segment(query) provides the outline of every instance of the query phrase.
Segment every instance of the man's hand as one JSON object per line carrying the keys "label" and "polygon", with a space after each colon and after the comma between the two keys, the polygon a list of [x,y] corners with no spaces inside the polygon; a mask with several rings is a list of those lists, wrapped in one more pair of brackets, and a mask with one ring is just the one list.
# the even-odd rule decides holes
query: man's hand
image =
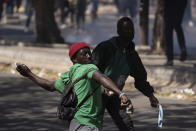
{"label": "man's hand", "polygon": [[159,103],[158,99],[153,95],[152,94],[149,98],[149,99],[151,103],[152,108],[153,107],[157,107]]}
{"label": "man's hand", "polygon": [[111,96],[115,93],[114,92],[108,89],[104,88],[104,92],[107,96]]}
{"label": "man's hand", "polygon": [[29,77],[30,75],[30,73],[32,73],[30,69],[24,64],[22,64],[16,63],[16,70],[22,75],[26,77]]}

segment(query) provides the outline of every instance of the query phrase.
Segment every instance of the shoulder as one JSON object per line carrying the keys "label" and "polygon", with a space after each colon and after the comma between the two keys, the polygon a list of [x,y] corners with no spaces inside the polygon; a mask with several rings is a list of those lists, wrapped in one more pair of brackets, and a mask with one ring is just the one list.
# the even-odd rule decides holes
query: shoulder
{"label": "shoulder", "polygon": [[99,56],[108,57],[113,54],[116,50],[115,44],[117,43],[117,37],[112,37],[111,39],[104,41],[98,44],[94,49],[92,53],[94,59],[94,57],[97,57]]}
{"label": "shoulder", "polygon": [[97,71],[98,69],[98,67],[96,65],[92,64],[76,64],[72,66],[70,70],[70,73],[73,74],[74,73],[79,74],[83,74],[89,71],[89,70],[93,71]]}
{"label": "shoulder", "polygon": [[90,70],[93,70],[91,71],[96,70],[94,71],[98,70],[98,67],[96,65],[92,64],[84,64],[80,67],[86,72]]}
{"label": "shoulder", "polygon": [[61,78],[63,82],[66,86],[67,85],[70,79],[69,78],[69,72],[64,72],[66,73],[62,73],[60,77],[60,80]]}
{"label": "shoulder", "polygon": [[102,49],[107,48],[113,47],[114,43],[118,42],[117,41],[117,37],[111,37],[113,38],[103,41],[96,46],[95,49],[98,48],[104,48]]}
{"label": "shoulder", "polygon": [[69,72],[65,72],[60,74],[60,78],[64,79],[68,77],[69,77]]}
{"label": "shoulder", "polygon": [[62,93],[64,89],[69,82],[70,81],[69,78],[69,72],[64,72],[66,73],[62,73],[60,77],[61,78],[58,78],[55,82],[55,86],[54,84],[55,89],[61,93]]}
{"label": "shoulder", "polygon": [[97,66],[93,64],[84,64],[80,66],[81,67],[77,69],[78,74],[80,71],[82,75],[83,74],[86,74],[87,72],[87,77],[90,78],[92,78],[94,72],[98,71],[99,70]]}

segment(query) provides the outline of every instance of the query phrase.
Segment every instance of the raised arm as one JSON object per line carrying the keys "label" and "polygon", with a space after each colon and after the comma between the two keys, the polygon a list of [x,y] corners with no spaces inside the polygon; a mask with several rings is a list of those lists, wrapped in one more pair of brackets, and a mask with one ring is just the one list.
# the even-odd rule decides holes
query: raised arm
{"label": "raised arm", "polygon": [[51,91],[51,92],[56,90],[54,87],[54,85],[55,81],[48,80],[40,77],[33,73],[31,71],[25,64],[18,64],[17,62],[16,67],[17,65],[16,69],[21,75],[28,78],[37,84],[41,87],[45,89],[46,90]]}

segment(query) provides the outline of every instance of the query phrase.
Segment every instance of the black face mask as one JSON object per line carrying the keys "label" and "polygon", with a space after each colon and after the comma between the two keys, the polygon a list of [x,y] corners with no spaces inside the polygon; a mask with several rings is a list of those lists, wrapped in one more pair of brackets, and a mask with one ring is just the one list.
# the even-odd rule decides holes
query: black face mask
{"label": "black face mask", "polygon": [[123,30],[119,30],[118,33],[120,38],[124,41],[132,41],[134,37],[134,31],[128,31],[125,29]]}
{"label": "black face mask", "polygon": [[121,39],[123,39],[123,41],[128,41],[126,42],[131,41],[133,40],[133,36],[129,35],[130,36],[120,36]]}
{"label": "black face mask", "polygon": [[126,33],[128,34],[121,33],[123,34],[119,34],[119,36],[123,41],[128,42],[132,41],[134,37],[133,33]]}

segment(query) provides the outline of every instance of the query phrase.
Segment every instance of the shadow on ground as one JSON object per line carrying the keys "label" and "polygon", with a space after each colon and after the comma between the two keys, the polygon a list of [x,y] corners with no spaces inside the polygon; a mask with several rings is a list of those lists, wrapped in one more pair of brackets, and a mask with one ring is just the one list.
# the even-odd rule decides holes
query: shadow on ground
{"label": "shadow on ground", "polygon": [[57,93],[51,93],[43,90],[38,87],[30,81],[24,78],[9,77],[1,77],[0,82],[1,87],[0,98],[0,111],[1,109],[0,116],[1,116],[0,121],[0,130],[5,131],[34,131],[32,130],[49,131],[64,130],[64,126],[63,123],[58,123],[58,122],[55,115],[57,104],[59,98]]}
{"label": "shadow on ground", "polygon": [[[57,92],[48,92],[40,88],[25,78],[20,77],[16,76],[12,76],[7,74],[0,74],[0,85],[1,89],[0,96],[0,117],[0,130],[3,131],[58,131],[64,131],[65,129],[64,123],[58,122],[55,115],[56,111],[57,104],[60,97]],[[135,124],[136,131],[156,131],[160,130],[169,131],[194,131],[196,128],[195,120],[196,116],[196,103],[191,101],[180,101],[163,99],[159,99],[163,107],[164,111],[164,121],[162,130],[157,128],[157,122],[158,110],[150,107],[148,99],[136,91],[129,91],[128,94],[132,99],[135,109],[134,115],[132,117]],[[118,131],[118,130],[111,120],[110,116],[106,113],[103,124],[103,131]]]}

